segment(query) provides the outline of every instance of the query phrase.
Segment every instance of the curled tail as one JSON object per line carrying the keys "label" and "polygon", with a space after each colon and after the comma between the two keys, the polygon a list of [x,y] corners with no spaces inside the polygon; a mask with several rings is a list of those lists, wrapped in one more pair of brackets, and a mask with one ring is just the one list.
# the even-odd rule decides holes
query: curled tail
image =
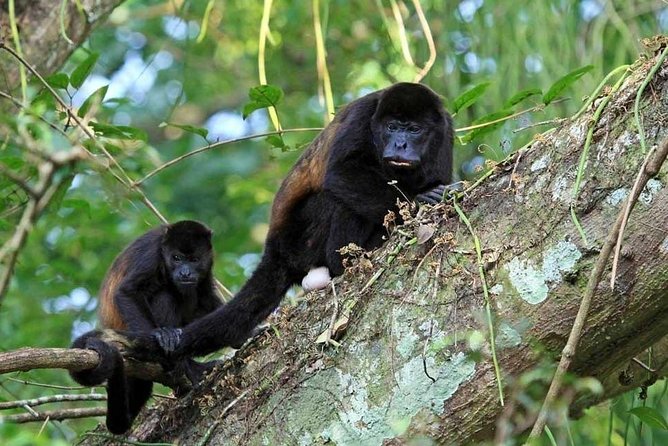
{"label": "curled tail", "polygon": [[70,371],[70,375],[77,383],[87,386],[97,386],[106,381],[107,395],[107,411],[106,424],[109,431],[115,434],[122,434],[129,429],[136,413],[132,416],[129,410],[128,391],[122,356],[117,348],[99,339],[100,331],[90,331],[76,339],[72,344],[72,348],[77,348],[93,350],[99,354],[99,363],[95,368],[77,371]]}

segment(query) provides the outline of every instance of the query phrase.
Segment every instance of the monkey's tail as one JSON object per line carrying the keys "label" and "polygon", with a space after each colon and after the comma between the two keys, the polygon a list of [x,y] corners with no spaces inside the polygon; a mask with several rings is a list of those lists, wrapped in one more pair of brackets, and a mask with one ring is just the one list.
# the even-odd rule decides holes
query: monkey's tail
{"label": "monkey's tail", "polygon": [[175,352],[176,357],[196,356],[207,354],[226,346],[238,348],[254,333],[257,325],[276,309],[288,288],[302,278],[300,274],[291,270],[280,257],[272,255],[272,250],[266,250],[263,258],[255,271],[247,282],[231,301],[216,310],[184,327],[181,341]]}
{"label": "monkey's tail", "polygon": [[128,430],[132,421],[129,415],[129,409],[127,385],[122,356],[117,348],[99,339],[100,332],[96,330],[85,333],[73,342],[72,347],[93,350],[99,354],[99,363],[95,368],[77,371],[70,371],[70,375],[77,383],[87,386],[97,386],[106,381],[107,395],[107,411],[106,424],[109,431],[115,434],[122,434]]}
{"label": "monkey's tail", "polygon": [[[99,354],[99,363],[95,368],[69,372],[71,376],[76,382],[85,386],[96,386],[100,385],[111,377],[118,365],[117,359],[121,356],[119,351],[111,345],[99,339],[101,332],[97,330],[93,330],[86,333],[76,339],[70,347],[75,348],[94,350]],[[121,359],[121,368],[122,366],[122,357]]]}

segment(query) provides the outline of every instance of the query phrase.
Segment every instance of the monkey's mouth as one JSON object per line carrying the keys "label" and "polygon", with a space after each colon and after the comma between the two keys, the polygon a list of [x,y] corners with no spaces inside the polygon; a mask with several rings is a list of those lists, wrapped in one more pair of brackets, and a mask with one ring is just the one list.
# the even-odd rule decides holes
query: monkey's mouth
{"label": "monkey's mouth", "polygon": [[196,281],[178,281],[177,283],[180,285],[187,286],[191,286],[196,284],[198,282]]}
{"label": "monkey's mouth", "polygon": [[411,169],[415,167],[416,167],[417,163],[416,162],[403,159],[392,158],[386,160],[387,164],[388,164],[393,167],[401,169]]}

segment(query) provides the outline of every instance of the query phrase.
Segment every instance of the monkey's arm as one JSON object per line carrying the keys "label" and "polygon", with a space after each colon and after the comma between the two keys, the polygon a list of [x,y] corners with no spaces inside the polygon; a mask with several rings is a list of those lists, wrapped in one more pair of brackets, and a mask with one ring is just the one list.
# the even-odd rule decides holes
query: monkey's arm
{"label": "monkey's arm", "polygon": [[150,320],[146,310],[147,310],[143,297],[143,293],[134,287],[121,286],[113,296],[116,307],[127,330],[136,332],[149,331],[155,328],[154,322]]}
{"label": "monkey's arm", "polygon": [[401,196],[398,190],[387,182],[378,170],[368,165],[373,161],[358,158],[349,158],[341,161],[331,162],[324,179],[323,189],[334,197],[336,201],[342,204],[351,212],[371,222],[382,224],[384,216],[391,210],[396,208],[396,199]]}
{"label": "monkey's arm", "polygon": [[342,256],[338,251],[350,243],[353,243],[367,250],[375,248],[382,244],[382,238],[383,228],[381,224],[382,220],[375,224],[364,219],[355,213],[342,206],[338,206],[336,211],[333,215],[326,245],[326,253],[327,266],[333,276],[338,276],[342,274],[344,270],[342,262]]}
{"label": "monkey's arm", "polygon": [[[288,288],[301,279],[301,275],[291,272],[275,253],[270,239],[266,245],[262,260],[253,274],[236,296],[226,304],[180,329],[180,333],[176,330],[171,330],[168,336],[178,344],[171,352],[164,350],[174,359],[207,354],[226,346],[238,348],[254,333],[254,328],[277,307]],[[154,338],[164,336],[165,329],[153,331]]]}

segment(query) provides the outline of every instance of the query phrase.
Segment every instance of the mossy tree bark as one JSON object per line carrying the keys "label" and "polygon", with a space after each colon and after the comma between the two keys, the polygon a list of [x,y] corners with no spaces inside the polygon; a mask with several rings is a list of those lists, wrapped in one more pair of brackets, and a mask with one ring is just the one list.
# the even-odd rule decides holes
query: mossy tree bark
{"label": "mossy tree bark", "polygon": [[[482,269],[490,292],[497,352],[505,394],[505,408],[501,406],[492,358],[481,276],[471,233],[447,203],[422,211],[392,235],[388,243],[367,261],[362,261],[336,282],[336,293],[313,293],[272,317],[273,328],[240,352],[185,399],[154,405],[131,435],[141,441],[176,440],[181,444],[194,444],[205,439],[212,444],[399,444],[407,438],[426,437],[440,444],[465,443],[528,429],[541,401],[526,405],[527,372],[539,368],[552,371],[568,336],[591,269],[612,224],[622,208],[645,157],[633,119],[635,95],[656,59],[651,57],[633,64],[632,73],[595,123],[592,110],[544,134],[501,166],[460,203],[482,245]],[[600,283],[571,370],[579,376],[596,378],[604,386],[600,395],[566,387],[563,401],[576,411],[630,389],[653,377],[633,361],[633,357],[661,366],[668,357],[666,338],[668,327],[668,166],[664,166],[657,177],[651,180],[632,213],[626,230],[614,291],[609,284],[609,271]],[[668,126],[668,65],[662,66],[646,88],[639,107],[648,149],[665,140]],[[580,192],[574,197],[573,186],[589,126],[594,125],[593,141],[586,160]],[[315,342],[334,319],[339,348]],[[584,242],[570,215],[571,203],[587,237]],[[539,384],[544,388],[550,373],[545,373]]]}
{"label": "mossy tree bark", "polygon": [[[95,26],[103,22],[105,17],[124,0],[86,0],[76,1],[48,0],[15,0],[16,23],[25,59],[41,73],[47,75],[60,68],[72,52],[83,43]],[[19,85],[19,64],[9,55],[3,52],[0,57],[0,91],[11,92]],[[10,28],[8,1],[4,0],[0,10],[0,27],[8,46],[15,47]]]}

